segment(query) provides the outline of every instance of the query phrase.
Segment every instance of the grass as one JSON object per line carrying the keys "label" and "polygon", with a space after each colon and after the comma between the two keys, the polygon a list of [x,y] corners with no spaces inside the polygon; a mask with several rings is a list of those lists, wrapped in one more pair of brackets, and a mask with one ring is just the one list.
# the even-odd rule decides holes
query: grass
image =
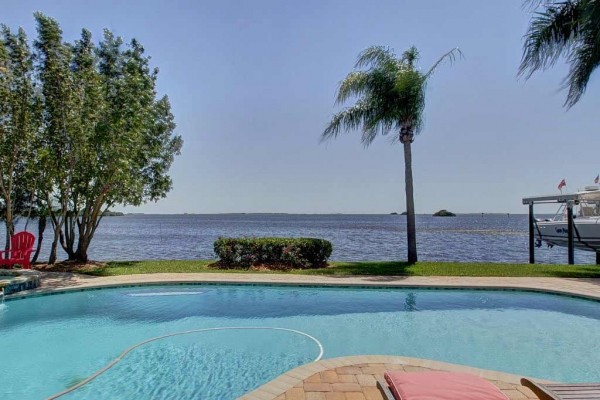
{"label": "grass", "polygon": [[80,271],[91,275],[102,276],[109,276],[135,274],[168,273],[254,273],[261,274],[278,273],[316,275],[373,275],[396,276],[474,276],[521,277],[551,277],[574,278],[600,278],[600,266],[592,265],[570,265],[483,263],[444,262],[421,262],[414,264],[409,264],[405,262],[387,261],[353,262],[331,262],[329,267],[325,268],[305,270],[273,271],[256,271],[240,269],[219,269],[211,266],[215,260],[154,260],[150,261],[137,261],[111,262],[93,269]]}

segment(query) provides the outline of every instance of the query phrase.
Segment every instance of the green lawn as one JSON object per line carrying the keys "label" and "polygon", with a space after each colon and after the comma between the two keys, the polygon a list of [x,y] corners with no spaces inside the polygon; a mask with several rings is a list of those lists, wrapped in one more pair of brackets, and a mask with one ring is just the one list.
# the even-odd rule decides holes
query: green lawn
{"label": "green lawn", "polygon": [[109,262],[106,266],[87,272],[92,275],[105,276],[158,273],[212,273],[216,272],[237,273],[281,273],[315,275],[383,275],[392,276],[396,275],[409,276],[506,276],[567,277],[578,278],[591,277],[600,278],[600,266],[592,265],[568,265],[481,263],[436,262],[421,262],[411,265],[405,262],[385,262],[381,261],[361,262],[332,262],[328,268],[305,270],[277,271],[252,271],[237,269],[231,269],[227,270],[210,267],[214,260],[170,260],[166,261],[143,261]]}

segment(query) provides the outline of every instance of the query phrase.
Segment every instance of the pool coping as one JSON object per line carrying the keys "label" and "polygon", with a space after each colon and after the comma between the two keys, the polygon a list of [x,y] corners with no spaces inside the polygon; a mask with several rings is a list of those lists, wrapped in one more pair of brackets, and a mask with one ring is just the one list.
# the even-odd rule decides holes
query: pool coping
{"label": "pool coping", "polygon": [[169,273],[126,275],[99,277],[72,273],[40,272],[41,285],[37,288],[5,296],[7,300],[33,296],[64,293],[81,290],[148,285],[218,284],[295,286],[377,288],[452,289],[497,290],[510,290],[538,292],[572,296],[591,300],[600,301],[600,278],[503,277],[412,276],[343,276],[325,275],[321,276],[277,274],[211,273]]}
{"label": "pool coping", "polygon": [[[473,374],[488,380],[499,381],[515,385],[520,385],[520,379],[529,377],[499,371],[489,370],[462,365],[432,360],[400,356],[378,355],[354,355],[321,360],[300,366],[288,371],[274,379],[239,397],[238,400],[271,400],[277,398],[313,375],[327,370],[359,364],[391,364],[425,368],[444,371],[468,373]],[[535,381],[545,383],[553,383],[547,380],[535,379]]]}

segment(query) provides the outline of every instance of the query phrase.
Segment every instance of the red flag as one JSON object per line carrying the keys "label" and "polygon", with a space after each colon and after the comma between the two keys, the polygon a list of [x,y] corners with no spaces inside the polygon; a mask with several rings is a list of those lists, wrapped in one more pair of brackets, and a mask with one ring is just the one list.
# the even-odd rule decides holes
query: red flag
{"label": "red flag", "polygon": [[566,186],[566,180],[564,179],[562,179],[558,186],[558,188],[562,193],[562,188]]}
{"label": "red flag", "polygon": [[598,184],[600,181],[600,174],[598,175],[597,176],[594,181],[595,184]]}

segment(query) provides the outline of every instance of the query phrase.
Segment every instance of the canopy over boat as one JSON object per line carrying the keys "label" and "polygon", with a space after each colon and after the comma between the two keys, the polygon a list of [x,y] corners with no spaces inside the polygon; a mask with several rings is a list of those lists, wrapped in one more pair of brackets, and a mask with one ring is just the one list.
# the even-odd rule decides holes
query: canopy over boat
{"label": "canopy over boat", "polygon": [[600,201],[600,192],[599,187],[595,186],[586,187],[584,191],[577,192],[568,194],[548,195],[528,197],[522,198],[522,203],[526,205],[536,203],[565,203],[569,201]]}

